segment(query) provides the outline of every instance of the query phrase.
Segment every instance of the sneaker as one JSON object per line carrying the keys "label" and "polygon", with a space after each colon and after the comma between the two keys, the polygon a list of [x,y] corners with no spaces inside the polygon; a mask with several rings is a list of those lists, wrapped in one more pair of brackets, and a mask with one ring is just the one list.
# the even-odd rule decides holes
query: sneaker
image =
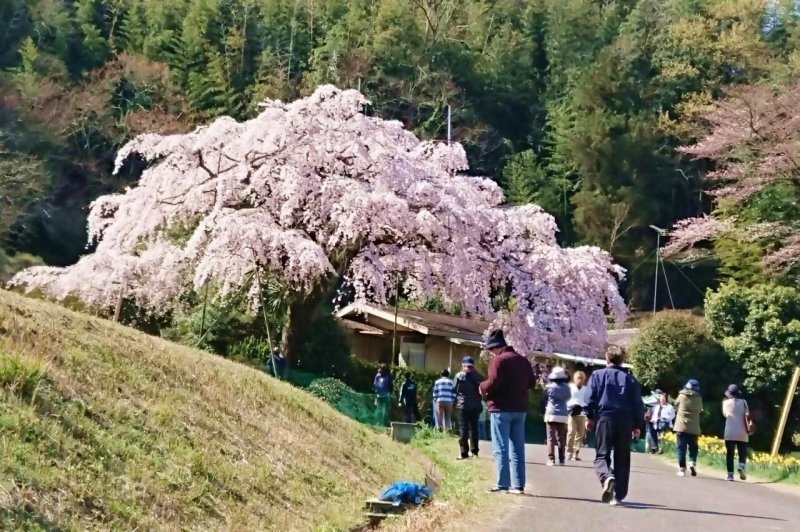
{"label": "sneaker", "polygon": [[747,480],[747,477],[744,466],[740,466],[738,469],[738,472],[740,480],[744,481]]}
{"label": "sneaker", "polygon": [[575,457],[574,457],[573,453],[569,453],[567,458],[569,461],[573,461]]}
{"label": "sneaker", "polygon": [[555,465],[555,461],[553,459],[549,459],[546,464],[546,466],[553,466]]}
{"label": "sneaker", "polygon": [[466,460],[470,457],[468,456],[462,456],[464,455],[457,457],[456,461],[457,460],[461,461],[462,460]]}
{"label": "sneaker", "polygon": [[623,504],[623,502],[614,497],[610,502],[609,504],[612,506],[622,506]]}
{"label": "sneaker", "polygon": [[606,503],[610,503],[614,497],[615,485],[616,482],[614,476],[610,476],[606,478],[603,484],[603,491],[601,497],[602,502]]}
{"label": "sneaker", "polygon": [[685,477],[686,476],[686,472],[684,468],[682,468],[677,472],[677,476],[681,477]]}
{"label": "sneaker", "polygon": [[689,467],[690,473],[692,477],[696,477],[697,476],[696,465],[695,463],[690,463]]}
{"label": "sneaker", "polygon": [[473,452],[472,454],[471,452],[471,456],[474,458],[478,458],[479,454],[477,452]]}
{"label": "sneaker", "polygon": [[495,486],[496,487],[489,488],[487,491],[490,493],[501,493],[505,494],[509,493],[509,489],[507,488],[502,488]]}
{"label": "sneaker", "polygon": [[726,477],[726,481],[734,481],[734,478],[733,473],[728,473]]}
{"label": "sneaker", "polygon": [[561,466],[565,466],[565,461],[563,460],[559,460],[559,461],[558,465]]}
{"label": "sneaker", "polygon": [[509,492],[508,493],[512,495],[523,495],[525,494],[524,489],[520,488],[516,488],[509,490]]}
{"label": "sneaker", "polygon": [[577,461],[582,461],[582,460],[577,453],[574,457],[574,460]]}

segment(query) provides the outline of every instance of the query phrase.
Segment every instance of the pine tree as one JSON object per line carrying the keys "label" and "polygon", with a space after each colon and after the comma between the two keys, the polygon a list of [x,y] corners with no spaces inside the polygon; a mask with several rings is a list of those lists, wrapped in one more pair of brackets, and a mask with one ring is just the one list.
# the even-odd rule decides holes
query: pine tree
{"label": "pine tree", "polygon": [[83,37],[80,52],[82,63],[82,70],[86,70],[101,66],[109,56],[109,48],[108,43],[97,23],[98,20],[102,20],[102,4],[97,0],[78,0],[76,5],[75,18]]}

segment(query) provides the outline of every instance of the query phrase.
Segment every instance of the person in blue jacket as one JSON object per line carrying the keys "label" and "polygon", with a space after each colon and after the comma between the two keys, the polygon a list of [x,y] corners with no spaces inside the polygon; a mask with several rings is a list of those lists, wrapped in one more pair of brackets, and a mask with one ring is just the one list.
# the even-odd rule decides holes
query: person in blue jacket
{"label": "person in blue jacket", "polygon": [[592,373],[588,383],[589,393],[587,412],[587,430],[595,431],[596,445],[596,455],[594,467],[602,486],[602,501],[616,506],[622,503],[627,495],[629,486],[632,437],[638,439],[640,435],[640,425],[644,415],[640,383],[622,367],[624,360],[624,351],[619,346],[610,346],[605,352],[607,367]]}
{"label": "person in blue jacket", "polygon": [[381,364],[375,377],[373,382],[376,399],[378,422],[383,425],[388,425],[389,419],[389,415],[393,385],[391,372],[386,364]]}

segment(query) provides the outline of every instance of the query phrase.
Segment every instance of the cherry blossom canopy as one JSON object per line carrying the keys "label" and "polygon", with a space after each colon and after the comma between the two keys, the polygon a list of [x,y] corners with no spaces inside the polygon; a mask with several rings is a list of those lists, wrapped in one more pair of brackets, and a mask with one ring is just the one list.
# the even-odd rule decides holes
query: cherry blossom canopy
{"label": "cherry blossom canopy", "polygon": [[[150,161],[138,184],[122,193],[101,197],[92,204],[88,225],[96,250],[67,268],[35,267],[20,273],[12,282],[62,298],[72,294],[91,304],[112,306],[124,284],[128,297],[158,313],[168,310],[182,291],[216,282],[220,296],[247,287],[256,309],[260,290],[246,286],[256,265],[263,274],[278,277],[296,298],[344,282],[353,288],[356,300],[385,304],[400,279],[405,294],[414,299],[435,296],[461,305],[467,312],[496,321],[521,352],[558,350],[579,354],[595,353],[606,345],[607,313],[624,320],[625,306],[616,285],[624,270],[614,265],[607,253],[595,247],[559,248],[554,219],[536,206],[504,207],[502,191],[492,180],[460,174],[468,167],[462,145],[422,142],[396,122],[365,116],[361,111],[366,101],[359,92],[322,86],[310,97],[288,104],[268,100],[259,116],[242,124],[226,116],[185,135],[140,135],[121,149],[116,162],[117,171],[134,153]],[[491,299],[500,291],[511,295],[509,309],[498,313]],[[183,228],[189,238],[175,239],[175,228]]]}

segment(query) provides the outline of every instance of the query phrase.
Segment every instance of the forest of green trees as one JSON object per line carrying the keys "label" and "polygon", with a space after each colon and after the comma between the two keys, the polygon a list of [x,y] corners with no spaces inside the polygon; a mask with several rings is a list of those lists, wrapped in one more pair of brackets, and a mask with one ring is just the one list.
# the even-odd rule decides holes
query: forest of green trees
{"label": "forest of green trees", "polygon": [[[649,226],[668,228],[677,220],[711,211],[713,196],[704,192],[704,176],[713,163],[681,153],[678,148],[695,142],[708,132],[704,116],[717,100],[736,87],[768,83],[778,87],[790,86],[800,69],[800,10],[792,0],[0,0],[0,279],[21,266],[40,261],[57,265],[71,264],[85,250],[85,212],[95,197],[131,185],[137,175],[110,175],[116,148],[136,134],[149,131],[180,132],[225,113],[241,120],[253,115],[264,98],[291,100],[324,83],[361,90],[373,102],[368,112],[399,120],[423,138],[445,138],[447,106],[452,108],[453,139],[465,144],[473,172],[493,177],[504,186],[512,203],[536,202],[556,217],[563,245],[589,243],[605,247],[630,271],[624,293],[634,309],[652,306],[656,234]],[[702,303],[704,288],[717,286],[734,269],[745,284],[762,278],[757,243],[717,241],[719,260],[667,261],[664,272],[673,290],[659,292],[658,306],[694,307]],[[787,185],[774,186],[737,208],[751,213],[749,220],[766,221],[777,212],[783,223],[798,225],[797,168]],[[791,268],[780,274],[792,280]]]}

